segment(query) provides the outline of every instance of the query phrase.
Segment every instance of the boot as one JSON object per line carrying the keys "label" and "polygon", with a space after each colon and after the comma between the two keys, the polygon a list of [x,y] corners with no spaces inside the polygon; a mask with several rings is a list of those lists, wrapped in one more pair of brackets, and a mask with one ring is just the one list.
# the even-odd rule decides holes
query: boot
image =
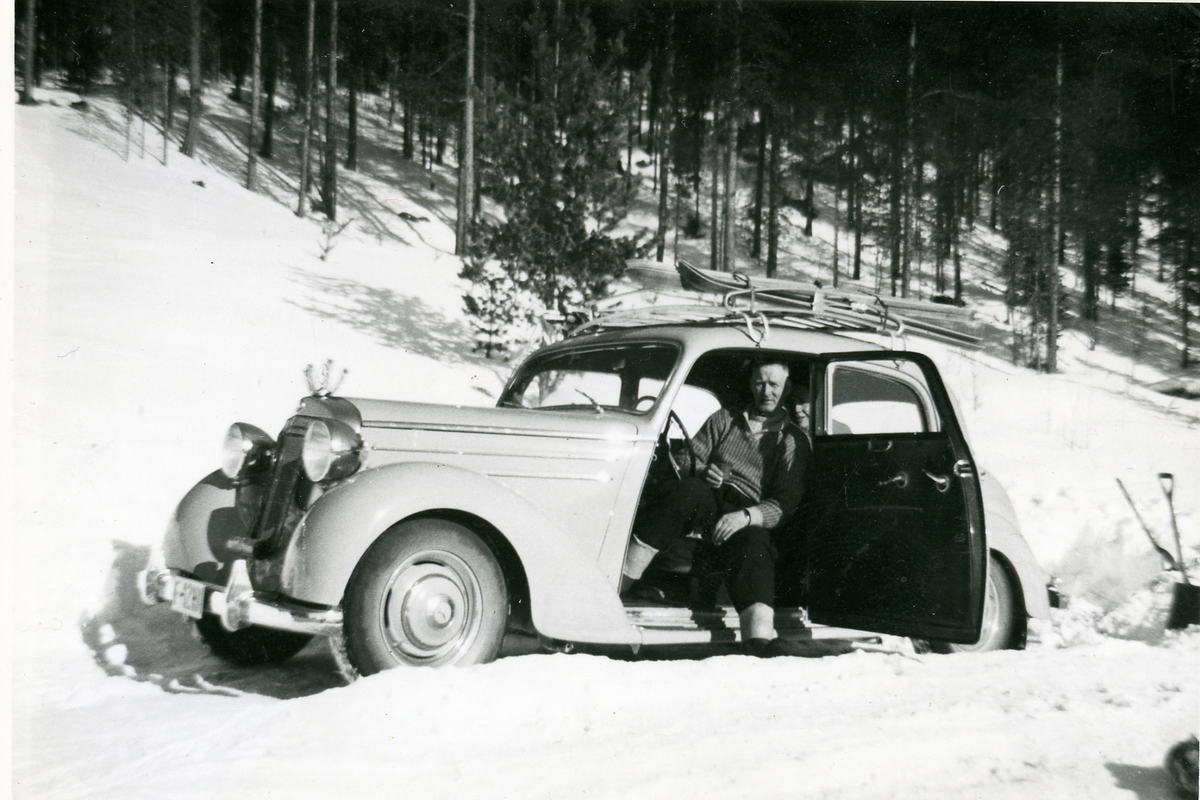
{"label": "boot", "polygon": [[774,609],[762,603],[756,603],[739,612],[742,647],[744,653],[758,657],[772,657],[783,653],[777,646],[777,634],[773,626]]}
{"label": "boot", "polygon": [[622,571],[620,586],[620,594],[623,595],[640,579],[647,568],[659,551],[644,543],[635,535],[631,539]]}

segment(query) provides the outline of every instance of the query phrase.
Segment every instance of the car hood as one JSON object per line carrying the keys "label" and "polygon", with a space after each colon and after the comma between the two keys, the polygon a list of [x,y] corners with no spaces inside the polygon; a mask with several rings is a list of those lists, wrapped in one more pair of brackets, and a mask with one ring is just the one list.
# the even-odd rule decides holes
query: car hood
{"label": "car hood", "polygon": [[627,441],[638,438],[641,417],[613,411],[599,414],[587,409],[560,411],[479,407],[349,398],[348,402],[356,408],[361,416],[362,435],[370,439],[371,429],[414,430],[443,430],[447,432],[596,439]]}

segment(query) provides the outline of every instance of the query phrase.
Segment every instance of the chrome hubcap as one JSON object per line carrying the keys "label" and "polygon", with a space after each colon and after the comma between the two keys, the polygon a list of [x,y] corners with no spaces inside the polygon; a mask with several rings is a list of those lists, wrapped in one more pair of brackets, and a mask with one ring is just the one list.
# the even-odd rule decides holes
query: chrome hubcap
{"label": "chrome hubcap", "polygon": [[391,651],[402,661],[431,665],[451,663],[472,643],[479,628],[481,601],[481,592],[477,579],[467,564],[452,553],[441,551],[426,551],[410,557],[396,567],[387,584],[381,608],[383,627]]}
{"label": "chrome hubcap", "polygon": [[997,626],[999,607],[998,591],[994,581],[989,573],[987,578],[981,630],[981,641]]}

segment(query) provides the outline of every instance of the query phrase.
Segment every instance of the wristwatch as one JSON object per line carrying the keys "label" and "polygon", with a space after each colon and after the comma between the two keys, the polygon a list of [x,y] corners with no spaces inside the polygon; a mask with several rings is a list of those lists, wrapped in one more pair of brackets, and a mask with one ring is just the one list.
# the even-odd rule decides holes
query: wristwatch
{"label": "wristwatch", "polygon": [[746,515],[747,520],[747,524],[753,524],[753,517],[749,509],[742,509],[744,514]]}

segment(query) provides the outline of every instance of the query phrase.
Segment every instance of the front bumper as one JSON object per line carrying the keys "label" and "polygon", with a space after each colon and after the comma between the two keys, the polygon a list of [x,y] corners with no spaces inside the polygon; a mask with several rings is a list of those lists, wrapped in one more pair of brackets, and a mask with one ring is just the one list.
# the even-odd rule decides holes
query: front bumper
{"label": "front bumper", "polygon": [[173,603],[181,586],[185,581],[204,584],[203,612],[218,617],[225,628],[231,632],[254,626],[314,635],[329,636],[340,635],[342,628],[342,612],[338,609],[315,609],[275,597],[265,597],[254,591],[250,583],[245,559],[232,562],[228,585],[221,586],[185,577],[175,570],[151,566],[138,574],[138,587],[142,601],[150,606],[162,602]]}

